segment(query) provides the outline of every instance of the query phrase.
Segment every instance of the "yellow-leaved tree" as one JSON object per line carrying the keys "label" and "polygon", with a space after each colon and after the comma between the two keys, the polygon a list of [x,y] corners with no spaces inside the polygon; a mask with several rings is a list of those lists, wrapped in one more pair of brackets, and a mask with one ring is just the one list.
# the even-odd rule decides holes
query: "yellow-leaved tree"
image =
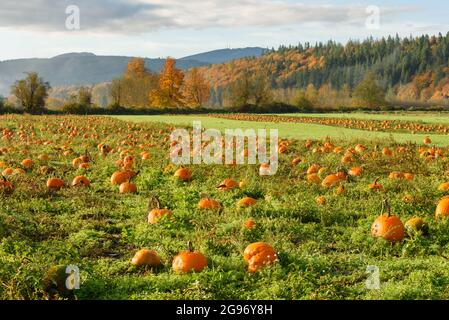
{"label": "yellow-leaved tree", "polygon": [[125,71],[125,78],[140,78],[145,76],[147,72],[146,68],[145,67],[144,59],[140,58],[132,58],[128,63],[127,67]]}
{"label": "yellow-leaved tree", "polygon": [[141,58],[131,58],[129,61],[123,76],[114,80],[113,81],[110,87],[110,95],[115,106],[124,106],[129,108],[140,109],[147,108],[150,106],[149,93],[153,90],[158,87],[158,75],[145,68],[145,61]]}
{"label": "yellow-leaved tree", "polygon": [[204,106],[208,102],[210,94],[210,85],[201,72],[199,68],[192,68],[188,73],[186,77],[185,83],[183,89],[183,94],[185,98],[185,105],[192,108],[198,108]]}
{"label": "yellow-leaved tree", "polygon": [[159,79],[158,88],[151,91],[149,96],[150,98],[150,102],[153,107],[166,108],[173,108],[180,107],[184,106],[184,98],[182,92],[182,87],[184,80],[184,74],[182,70],[176,68],[176,61],[172,58],[168,57],[160,74]]}

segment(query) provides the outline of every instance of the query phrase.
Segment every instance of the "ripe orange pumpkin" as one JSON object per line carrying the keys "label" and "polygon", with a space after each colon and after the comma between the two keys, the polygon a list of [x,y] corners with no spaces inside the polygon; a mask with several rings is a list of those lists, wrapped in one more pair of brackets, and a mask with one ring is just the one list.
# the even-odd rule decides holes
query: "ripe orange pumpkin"
{"label": "ripe orange pumpkin", "polygon": [[313,174],[318,173],[318,172],[320,168],[321,167],[317,164],[314,164],[312,165],[308,168],[306,173],[309,174]]}
{"label": "ripe orange pumpkin", "polygon": [[134,157],[129,155],[127,156],[123,159],[123,167],[126,169],[128,169],[132,168],[134,161]]}
{"label": "ripe orange pumpkin", "polygon": [[333,149],[333,153],[339,154],[343,152],[343,147],[339,146],[338,146]]}
{"label": "ripe orange pumpkin", "polygon": [[134,184],[130,182],[122,182],[124,183],[120,184],[119,191],[121,194],[130,193],[136,193],[137,191],[137,186]]}
{"label": "ripe orange pumpkin", "polygon": [[49,159],[49,158],[48,154],[42,154],[38,156],[38,159],[41,161],[48,161]]}
{"label": "ripe orange pumpkin", "polygon": [[86,154],[81,156],[78,158],[82,161],[80,162],[86,163],[90,162],[90,159],[88,155]]}
{"label": "ripe orange pumpkin", "polygon": [[369,189],[372,190],[376,190],[383,191],[383,187],[382,185],[378,183],[379,178],[376,178],[374,182],[373,183],[369,185]]}
{"label": "ripe orange pumpkin", "polygon": [[4,177],[3,176],[0,180],[0,193],[2,193],[9,194],[13,192],[15,188],[13,184],[10,182]]}
{"label": "ripe orange pumpkin", "polygon": [[79,165],[79,169],[88,169],[90,165],[88,164],[90,163],[82,163]]}
{"label": "ripe orange pumpkin", "polygon": [[269,163],[262,163],[259,168],[259,175],[262,176],[267,176],[271,175],[271,171]]}
{"label": "ripe orange pumpkin", "polygon": [[390,179],[401,179],[405,178],[403,173],[401,172],[394,171],[390,173],[389,176]]}
{"label": "ripe orange pumpkin", "polygon": [[150,211],[147,218],[148,219],[148,223],[152,224],[156,224],[159,219],[164,216],[172,216],[172,211],[168,209],[163,209],[155,208]]}
{"label": "ripe orange pumpkin", "polygon": [[354,161],[354,159],[351,155],[347,154],[349,155],[344,155],[341,159],[341,163],[346,164]]}
{"label": "ripe orange pumpkin", "polygon": [[179,180],[186,181],[190,180],[192,176],[192,171],[187,168],[180,168],[174,173],[174,177],[178,178]]}
{"label": "ripe orange pumpkin", "polygon": [[79,166],[82,162],[83,164],[83,162],[80,157],[78,157],[72,160],[72,166],[75,168],[79,168]]}
{"label": "ripe orange pumpkin", "polygon": [[97,146],[100,151],[101,155],[105,156],[106,155],[112,151],[112,149],[109,145],[105,144],[101,144]]}
{"label": "ripe orange pumpkin", "polygon": [[342,185],[338,186],[335,190],[335,193],[339,195],[345,193],[345,187]]}
{"label": "ripe orange pumpkin", "polygon": [[281,145],[278,150],[278,153],[282,154],[286,153],[288,149],[286,145]]}
{"label": "ripe orange pumpkin", "polygon": [[26,168],[30,168],[32,167],[34,163],[32,159],[24,159],[21,163],[22,166]]}
{"label": "ripe orange pumpkin", "polygon": [[438,188],[439,191],[445,191],[449,190],[449,182],[443,182],[445,183],[441,183]]}
{"label": "ripe orange pumpkin", "polygon": [[141,265],[150,266],[157,266],[161,265],[161,261],[159,257],[155,251],[146,249],[142,249],[138,251],[137,251],[133,258],[132,259],[131,263],[136,266],[143,266]]}
{"label": "ripe orange pumpkin", "polygon": [[338,178],[337,175],[333,174],[326,176],[321,183],[323,187],[332,187],[337,185],[337,184],[342,180]]}
{"label": "ripe orange pumpkin", "polygon": [[327,201],[325,197],[323,196],[318,196],[316,199],[316,203],[320,205],[325,205]]}
{"label": "ripe orange pumpkin", "polygon": [[366,147],[365,146],[361,144],[357,144],[354,149],[356,149],[354,150],[358,153],[363,153],[366,149]]}
{"label": "ripe orange pumpkin", "polygon": [[324,149],[323,151],[327,153],[331,153],[334,149],[334,145],[330,142],[325,142],[327,143],[324,143],[323,149]]}
{"label": "ripe orange pumpkin", "polygon": [[140,159],[144,160],[147,160],[151,158],[151,156],[149,152],[143,152],[141,156],[142,158]]}
{"label": "ripe orange pumpkin", "polygon": [[6,168],[2,171],[2,175],[5,176],[13,174],[14,170],[13,168]]}
{"label": "ripe orange pumpkin", "polygon": [[251,218],[245,221],[243,226],[247,229],[253,229],[255,225],[255,221]]}
{"label": "ripe orange pumpkin", "polygon": [[401,241],[404,237],[404,226],[401,220],[397,216],[385,215],[385,214],[378,217],[374,222],[371,229],[371,232],[374,237],[381,237],[385,239],[393,242],[397,241]]}
{"label": "ripe orange pumpkin", "polygon": [[306,148],[310,148],[313,144],[314,142],[312,140],[308,140],[305,142],[305,146]]}
{"label": "ripe orange pumpkin", "polygon": [[56,178],[49,178],[47,181],[47,187],[51,189],[58,190],[62,188],[65,184],[65,183],[62,179]]}
{"label": "ripe orange pumpkin", "polygon": [[345,169],[340,169],[334,174],[342,181],[346,181],[348,179],[348,175]]}
{"label": "ripe orange pumpkin", "polygon": [[388,214],[381,214],[373,223],[371,228],[371,232],[372,236],[377,237],[381,237],[389,241],[394,242],[403,240],[405,233],[405,229],[404,225],[400,219],[400,218],[394,215],[391,215],[389,207],[388,208]]}
{"label": "ripe orange pumpkin", "polygon": [[355,167],[351,168],[348,172],[348,174],[354,177],[357,177],[361,175],[363,170],[361,167]]}
{"label": "ripe orange pumpkin", "polygon": [[245,197],[243,198],[237,202],[237,206],[240,207],[246,207],[255,205],[257,202],[257,200],[251,197]]}
{"label": "ripe orange pumpkin", "polygon": [[224,180],[217,188],[221,191],[226,191],[234,188],[238,186],[238,183],[235,181],[231,179],[227,178],[228,179],[224,179]]}
{"label": "ripe orange pumpkin", "polygon": [[384,147],[382,150],[382,154],[385,156],[391,156],[393,155],[393,151],[387,147]]}
{"label": "ripe orange pumpkin", "polygon": [[119,185],[130,180],[132,178],[136,176],[136,174],[134,171],[130,170],[126,170],[122,171],[115,171],[111,177],[111,184],[114,185]]}
{"label": "ripe orange pumpkin", "polygon": [[204,198],[199,201],[198,206],[199,209],[214,210],[221,209],[221,204],[217,201],[213,199],[209,198]]}
{"label": "ripe orange pumpkin", "polygon": [[435,215],[436,219],[443,217],[449,217],[449,196],[446,196],[439,200],[437,207],[436,208]]}
{"label": "ripe orange pumpkin", "polygon": [[414,178],[414,174],[410,173],[404,173],[403,175],[406,180],[412,181]]}
{"label": "ripe orange pumpkin", "polygon": [[243,254],[244,258],[248,265],[248,272],[255,272],[261,268],[265,266],[277,262],[277,254],[272,246],[264,242],[257,242],[251,244],[246,247]]}
{"label": "ripe orange pumpkin", "polygon": [[301,158],[297,157],[293,159],[291,163],[293,165],[291,166],[296,166],[298,164],[302,161]]}
{"label": "ripe orange pumpkin", "polygon": [[84,176],[77,176],[73,179],[72,184],[73,187],[79,186],[82,186],[89,187],[91,182],[90,181],[89,179]]}
{"label": "ripe orange pumpkin", "polygon": [[320,184],[321,182],[321,181],[320,177],[316,174],[308,174],[307,176],[307,180],[309,183]]}
{"label": "ripe orange pumpkin", "polygon": [[119,167],[123,167],[123,160],[119,159],[118,158],[115,162],[116,166]]}
{"label": "ripe orange pumpkin", "polygon": [[202,253],[194,251],[191,242],[189,242],[189,250],[181,252],[175,256],[172,263],[172,267],[175,272],[192,272],[190,271],[200,272],[207,266],[208,262],[206,258]]}

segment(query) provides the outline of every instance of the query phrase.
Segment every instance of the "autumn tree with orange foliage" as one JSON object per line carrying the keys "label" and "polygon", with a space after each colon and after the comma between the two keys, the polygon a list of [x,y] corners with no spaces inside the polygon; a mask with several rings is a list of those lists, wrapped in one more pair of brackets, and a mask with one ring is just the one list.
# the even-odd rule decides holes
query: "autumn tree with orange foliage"
{"label": "autumn tree with orange foliage", "polygon": [[147,72],[147,71],[145,67],[144,59],[140,58],[132,58],[128,63],[125,73],[125,78],[129,78],[138,77],[136,78],[143,77]]}
{"label": "autumn tree with orange foliage", "polygon": [[133,58],[129,60],[123,77],[113,80],[110,90],[110,94],[113,100],[113,104],[117,106],[122,105],[133,108],[146,108],[150,106],[150,103],[148,95],[149,92],[157,87],[158,83],[158,77],[156,74],[145,68],[145,61],[141,58]]}
{"label": "autumn tree with orange foliage", "polygon": [[151,105],[154,107],[165,108],[173,108],[180,107],[184,106],[184,97],[182,91],[182,87],[184,80],[184,74],[182,70],[176,68],[176,61],[172,58],[168,57],[166,61],[159,77],[158,87],[150,92],[149,96]]}
{"label": "autumn tree with orange foliage", "polygon": [[208,101],[210,94],[210,86],[209,84],[201,72],[199,68],[192,68],[187,74],[183,89],[183,94],[185,98],[185,105],[192,108],[198,108],[203,106]]}

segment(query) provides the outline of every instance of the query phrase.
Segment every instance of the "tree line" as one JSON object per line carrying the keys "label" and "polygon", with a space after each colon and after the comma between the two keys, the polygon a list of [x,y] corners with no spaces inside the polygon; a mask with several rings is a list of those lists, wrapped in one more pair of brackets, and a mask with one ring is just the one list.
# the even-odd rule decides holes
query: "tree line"
{"label": "tree line", "polygon": [[[208,107],[219,109],[275,111],[282,106],[290,106],[292,110],[303,110],[357,108],[382,109],[406,102],[415,101],[445,104],[449,99],[449,33],[445,35],[401,38],[397,36],[375,40],[371,38],[361,41],[350,41],[345,45],[332,41],[313,45],[309,43],[269,50],[260,57],[244,58],[221,64],[195,68],[185,71],[177,68],[175,59],[167,58],[162,70],[158,73],[148,70],[142,58],[132,58],[121,76],[109,84],[110,111],[126,108],[132,110],[159,110],[163,109],[192,110]],[[35,113],[43,109],[51,86],[33,72],[27,74],[26,78],[18,81],[11,87],[11,94],[25,111]],[[96,107],[92,104],[92,93],[90,87],[81,87],[77,92],[68,98],[62,109],[70,113],[87,113]],[[6,103],[0,99],[0,108],[5,109]]]}
{"label": "tree line", "polygon": [[113,107],[125,106],[131,108],[199,108],[205,105],[209,101],[210,87],[208,82],[200,72],[198,68],[192,68],[186,74],[181,70],[176,67],[176,61],[172,58],[167,58],[162,70],[157,74],[145,68],[144,60],[140,58],[132,58],[128,64],[123,76],[112,81],[110,90],[110,94],[113,100]]}
{"label": "tree line", "polygon": [[[108,91],[113,103],[107,108],[112,111],[125,108],[136,110],[151,109],[181,109],[185,108],[196,109],[201,108],[209,101],[210,87],[208,81],[203,77],[198,68],[192,68],[186,73],[176,67],[176,61],[168,57],[159,75],[145,68],[144,60],[140,58],[131,58],[122,77],[113,80]],[[23,111],[30,113],[42,113],[45,109],[45,102],[51,88],[50,84],[42,79],[36,72],[29,72],[24,79],[15,82],[11,89],[11,94]],[[76,93],[71,95],[63,106],[62,111],[68,113],[84,114],[99,110],[92,102],[92,92],[89,87],[81,86]],[[5,102],[0,98],[0,108],[5,108]]]}

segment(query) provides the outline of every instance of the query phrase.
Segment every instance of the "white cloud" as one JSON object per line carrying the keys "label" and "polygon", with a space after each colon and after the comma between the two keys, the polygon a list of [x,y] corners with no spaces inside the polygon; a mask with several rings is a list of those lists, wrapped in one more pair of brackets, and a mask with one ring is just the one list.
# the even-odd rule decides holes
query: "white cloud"
{"label": "white cloud", "polygon": [[[15,0],[2,0],[0,4],[0,28],[38,29],[56,32],[65,32],[66,7],[73,4],[79,6],[81,13],[81,31],[104,33],[143,33],[168,28],[191,28],[198,29],[219,27],[223,28],[248,27],[276,27],[315,22],[329,25],[348,24],[363,21],[367,18],[366,5],[326,5],[295,3],[284,0],[141,0],[105,0],[101,1],[77,0],[30,0],[22,3]],[[412,6],[381,7],[381,16],[393,16],[400,13],[418,9]]]}

